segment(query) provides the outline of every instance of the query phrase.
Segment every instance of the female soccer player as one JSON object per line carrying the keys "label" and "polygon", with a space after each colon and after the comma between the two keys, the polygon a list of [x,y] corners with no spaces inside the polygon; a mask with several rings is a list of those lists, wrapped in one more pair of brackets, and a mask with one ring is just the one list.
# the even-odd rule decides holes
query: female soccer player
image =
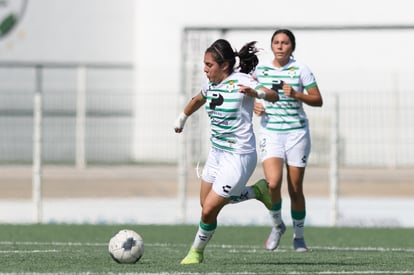
{"label": "female soccer player", "polygon": [[298,252],[308,251],[304,238],[304,225],[306,213],[305,200],[303,189],[303,182],[305,171],[311,148],[308,120],[303,108],[302,103],[312,106],[323,106],[322,98],[314,76],[307,66],[295,60],[292,54],[296,45],[295,38],[292,32],[286,29],[278,29],[271,37],[271,47],[274,57],[271,61],[257,66],[254,75],[260,83],[279,92],[280,101],[273,103],[265,101],[255,104],[255,113],[261,116],[260,144],[261,158],[266,180],[269,184],[269,189],[273,204],[270,210],[273,228],[266,242],[266,249],[273,250],[278,247],[280,240],[286,229],[281,214],[282,203],[281,190],[284,162],[286,165],[288,190],[291,202],[291,216],[293,220],[293,248]]}
{"label": "female soccer player", "polygon": [[[261,85],[248,74],[253,71],[258,62],[257,53],[255,42],[246,43],[239,52],[233,50],[228,40],[218,39],[204,53],[204,71],[209,81],[202,87],[201,91],[191,99],[177,119],[174,125],[175,132],[181,133],[188,117],[206,103],[205,108],[210,119],[211,131],[211,148],[202,173],[200,192],[200,201],[202,209],[200,223],[193,243],[186,257],[182,260],[180,264],[196,264],[203,262],[203,251],[214,233],[217,226],[217,217],[222,208],[234,197],[240,197],[257,164],[257,157],[255,137],[252,125],[252,120],[255,98],[259,98],[272,102],[279,100],[276,92]],[[266,181],[259,181],[261,188],[253,188],[257,199],[262,191],[268,192]],[[239,66],[235,69],[236,57],[239,57]]]}

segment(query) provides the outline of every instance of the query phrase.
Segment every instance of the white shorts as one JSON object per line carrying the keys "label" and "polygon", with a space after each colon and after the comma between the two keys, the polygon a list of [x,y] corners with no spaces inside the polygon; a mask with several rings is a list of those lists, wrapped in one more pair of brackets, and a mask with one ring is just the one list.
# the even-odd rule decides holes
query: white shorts
{"label": "white shorts", "polygon": [[236,154],[215,148],[211,148],[209,153],[207,161],[203,169],[202,178],[204,181],[212,183],[212,189],[220,196],[226,198],[236,196],[240,196],[242,191],[255,169],[257,164],[257,153],[253,152],[249,154]]}
{"label": "white shorts", "polygon": [[311,148],[311,141],[308,127],[304,129],[302,129],[284,132],[270,132],[268,131],[261,133],[260,140],[260,153],[262,162],[269,158],[280,158],[284,160],[288,165],[298,167],[306,167],[310,152]]}

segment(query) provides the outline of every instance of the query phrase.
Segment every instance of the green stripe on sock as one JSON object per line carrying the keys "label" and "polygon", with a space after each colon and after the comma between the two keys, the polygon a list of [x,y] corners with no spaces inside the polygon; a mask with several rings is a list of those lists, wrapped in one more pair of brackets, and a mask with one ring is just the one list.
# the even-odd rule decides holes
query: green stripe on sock
{"label": "green stripe on sock", "polygon": [[200,226],[203,230],[207,231],[211,231],[215,230],[217,226],[217,222],[216,222],[212,224],[204,224],[201,220],[200,222]]}
{"label": "green stripe on sock", "polygon": [[291,216],[293,219],[300,220],[304,219],[306,216],[306,210],[301,211],[297,211],[291,210]]}
{"label": "green stripe on sock", "polygon": [[271,209],[272,211],[276,211],[281,210],[282,206],[282,201],[281,201],[278,203],[273,204],[272,208]]}
{"label": "green stripe on sock", "polygon": [[231,201],[237,202],[240,197],[241,196],[231,196]]}

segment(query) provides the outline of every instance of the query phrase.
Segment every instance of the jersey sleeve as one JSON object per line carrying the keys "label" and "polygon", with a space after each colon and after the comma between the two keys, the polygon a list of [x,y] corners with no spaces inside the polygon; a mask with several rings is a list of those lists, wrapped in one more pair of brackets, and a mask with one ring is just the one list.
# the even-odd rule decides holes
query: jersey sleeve
{"label": "jersey sleeve", "polygon": [[247,74],[242,74],[243,77],[240,78],[240,82],[241,84],[249,87],[256,90],[262,87],[263,87],[263,85],[257,81],[255,77],[251,75]]}
{"label": "jersey sleeve", "polygon": [[208,81],[203,84],[200,92],[203,98],[206,99],[207,97],[207,91],[209,87],[210,83]]}
{"label": "jersey sleeve", "polygon": [[302,65],[301,80],[304,88],[307,89],[313,87],[317,85],[316,79],[314,75],[311,71],[308,66],[304,65]]}

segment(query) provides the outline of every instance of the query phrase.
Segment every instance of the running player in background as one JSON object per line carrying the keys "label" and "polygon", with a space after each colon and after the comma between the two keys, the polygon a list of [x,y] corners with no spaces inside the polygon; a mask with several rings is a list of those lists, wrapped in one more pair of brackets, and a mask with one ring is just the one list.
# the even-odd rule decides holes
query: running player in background
{"label": "running player in background", "polygon": [[[200,223],[193,243],[186,257],[182,260],[180,264],[195,264],[203,262],[203,251],[214,233],[217,226],[217,217],[222,208],[234,198],[240,197],[257,164],[257,157],[255,136],[253,131],[252,120],[255,98],[259,98],[267,101],[274,102],[278,100],[278,96],[276,92],[261,85],[249,75],[255,68],[258,62],[256,42],[250,42],[243,46],[239,52],[235,51],[227,40],[219,39],[206,49],[204,56],[204,71],[209,81],[202,87],[201,92],[195,95],[186,106],[175,122],[174,127],[176,133],[182,132],[187,118],[205,104],[205,108],[210,119],[211,131],[211,148],[201,176],[200,201],[202,209]],[[259,180],[260,188],[256,186],[251,188],[250,197],[260,198],[263,192],[268,193],[267,182]],[[236,57],[239,57],[239,66],[235,69]]]}
{"label": "running player in background", "polygon": [[259,82],[269,88],[278,91],[280,100],[274,103],[261,100],[255,104],[254,112],[261,116],[260,143],[261,159],[266,180],[269,184],[269,189],[272,200],[270,214],[273,226],[270,234],[266,242],[266,249],[274,250],[278,247],[280,240],[286,229],[281,213],[282,205],[281,189],[284,165],[286,165],[288,190],[291,202],[291,215],[293,222],[293,246],[296,252],[308,252],[304,237],[304,229],[306,213],[305,198],[303,190],[303,183],[305,171],[311,148],[311,144],[308,119],[302,103],[312,106],[319,107],[323,104],[322,97],[313,74],[307,66],[295,60],[293,54],[296,45],[295,36],[289,29],[279,29],[271,37],[271,47],[274,57],[270,62],[259,64],[254,73]]}

